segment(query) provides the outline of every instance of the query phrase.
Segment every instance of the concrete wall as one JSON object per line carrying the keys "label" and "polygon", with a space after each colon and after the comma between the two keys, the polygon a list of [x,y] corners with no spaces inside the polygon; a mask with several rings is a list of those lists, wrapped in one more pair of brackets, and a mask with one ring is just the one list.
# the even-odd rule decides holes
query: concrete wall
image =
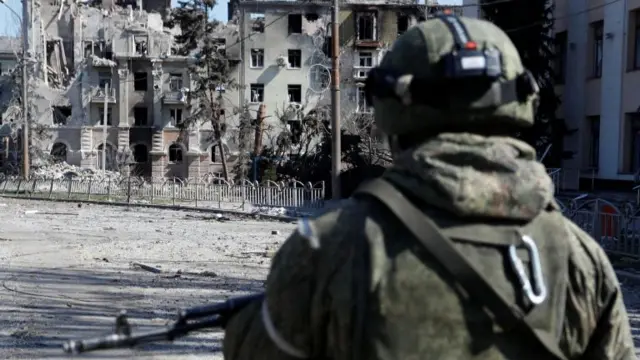
{"label": "concrete wall", "polygon": [[[330,61],[322,51],[326,35],[326,25],[328,21],[328,11],[318,12],[318,18],[311,20],[303,15],[309,12],[299,6],[295,8],[287,8],[258,9],[254,12],[248,9],[243,10],[241,21],[244,33],[249,37],[244,41],[243,60],[243,82],[246,86],[241,97],[249,103],[252,116],[256,116],[259,103],[251,102],[251,84],[262,84],[264,88],[264,101],[266,105],[267,117],[265,125],[266,131],[264,141],[265,146],[274,145],[268,143],[287,125],[281,121],[282,115],[289,106],[288,91],[288,85],[299,85],[301,89],[302,105],[307,112],[313,109],[323,97],[328,96],[330,90],[310,78],[311,71],[326,71]],[[301,50],[301,68],[291,68],[287,65],[278,65],[278,58],[288,59],[288,50]],[[289,33],[289,14],[302,14],[302,33]],[[255,68],[251,66],[251,49],[260,49],[264,51],[263,67]],[[252,31],[253,18],[258,14],[264,15],[264,24],[269,24],[262,33]]]}

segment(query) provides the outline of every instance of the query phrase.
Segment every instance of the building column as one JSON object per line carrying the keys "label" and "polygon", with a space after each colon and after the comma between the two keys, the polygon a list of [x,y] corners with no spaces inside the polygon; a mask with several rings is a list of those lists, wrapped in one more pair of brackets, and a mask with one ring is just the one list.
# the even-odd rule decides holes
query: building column
{"label": "building column", "polygon": [[[129,94],[128,90],[129,86],[129,72],[128,68],[118,68],[118,89],[117,96],[118,112],[119,126],[123,126],[126,127],[130,125],[128,100]],[[126,62],[124,65],[127,66]]]}
{"label": "building column", "polygon": [[152,126],[162,129],[164,126],[164,120],[162,114],[163,86],[163,71],[162,64],[161,60],[152,60],[152,75],[153,85],[152,89],[153,93],[153,111]]}
{"label": "building column", "polygon": [[620,157],[623,146],[621,131],[624,122],[622,108],[622,83],[625,72],[625,39],[627,14],[626,9],[626,1],[618,1],[604,6],[603,52],[602,67],[601,89],[599,155],[599,161],[598,178],[616,179],[620,169]]}
{"label": "building column", "polygon": [[585,1],[567,1],[567,13],[575,14],[567,19],[567,29],[568,39],[566,78],[562,102],[564,109],[565,118],[568,128],[576,128],[580,130],[565,139],[565,151],[574,151],[574,158],[562,161],[565,173],[563,186],[568,189],[575,189],[579,188],[580,170],[583,166],[584,146],[586,140],[585,125],[585,111],[586,67],[585,54],[588,54],[588,14],[585,10],[587,5]]}

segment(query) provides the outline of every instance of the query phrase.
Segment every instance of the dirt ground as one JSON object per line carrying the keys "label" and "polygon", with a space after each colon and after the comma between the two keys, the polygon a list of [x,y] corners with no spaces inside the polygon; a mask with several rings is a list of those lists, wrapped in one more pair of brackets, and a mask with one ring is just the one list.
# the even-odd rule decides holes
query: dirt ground
{"label": "dirt ground", "polygon": [[[61,349],[63,340],[103,335],[113,330],[115,314],[126,308],[135,330],[147,330],[160,327],[173,317],[179,308],[220,301],[229,296],[261,291],[268,268],[270,256],[286,238],[293,228],[293,224],[235,219],[219,221],[210,214],[149,209],[113,207],[7,199],[0,200],[0,359],[68,359]],[[185,359],[222,359],[220,352],[221,331],[209,331],[174,342],[144,347],[137,351],[130,350],[102,352],[80,357],[96,359],[128,358],[180,360]],[[132,264],[139,263],[161,269],[161,273],[153,273]]]}
{"label": "dirt ground", "polygon": [[[293,229],[293,224],[232,218],[223,221],[210,214],[151,209],[85,205],[0,198],[0,319],[0,359],[70,359],[60,348],[64,340],[105,335],[113,329],[115,314],[126,308],[135,332],[160,328],[181,308],[220,301],[232,296],[261,291],[271,255]],[[162,343],[131,350],[104,351],[76,357],[95,359],[155,359],[178,360],[223,359],[220,352],[222,332],[208,330],[171,343]],[[624,285],[625,297],[635,333],[640,341],[640,287]],[[161,270],[157,273],[142,269],[135,262]]]}

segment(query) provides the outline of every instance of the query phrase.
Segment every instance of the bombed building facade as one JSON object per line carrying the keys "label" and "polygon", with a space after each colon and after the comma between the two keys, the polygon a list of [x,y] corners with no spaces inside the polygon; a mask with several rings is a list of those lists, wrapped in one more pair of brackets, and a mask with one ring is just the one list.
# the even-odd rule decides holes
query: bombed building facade
{"label": "bombed building facade", "polygon": [[[219,173],[220,162],[212,151],[211,129],[204,124],[189,128],[186,135],[179,130],[181,123],[188,116],[189,109],[185,102],[185,93],[190,88],[189,57],[173,55],[174,36],[179,29],[164,28],[163,19],[170,6],[169,2],[160,0],[131,3],[106,1],[92,4],[66,0],[45,1],[27,0],[31,16],[29,35],[31,52],[29,91],[30,116],[32,123],[42,128],[43,137],[38,139],[31,137],[32,146],[37,147],[70,164],[90,168],[103,168],[101,152],[106,152],[105,169],[130,171],[137,175],[147,177],[198,177],[208,173]],[[222,43],[237,43],[237,34],[231,26],[219,30]],[[9,99],[4,96],[1,100],[3,107],[3,121],[9,122],[22,115],[10,111]],[[11,152],[20,154],[20,147],[16,144]]]}
{"label": "bombed building facade", "polygon": [[[32,17],[29,28],[29,89],[30,119],[39,129],[40,138],[31,137],[31,144],[59,161],[87,168],[127,171],[133,175],[157,178],[197,178],[209,174],[220,174],[222,170],[221,156],[214,146],[211,125],[206,122],[180,130],[181,124],[189,115],[186,97],[192,82],[189,71],[190,57],[175,55],[174,42],[179,29],[165,27],[164,21],[171,5],[166,0],[110,1],[85,3],[74,0],[26,0]],[[293,132],[308,113],[330,103],[331,57],[330,1],[264,1],[230,0],[229,5],[230,20],[215,34],[233,66],[231,75],[240,86],[239,90],[223,89],[228,130],[222,141],[226,160],[231,165],[238,157],[240,147],[237,141],[239,118],[237,109],[245,107],[252,118],[258,117],[260,146],[273,146],[283,128]],[[363,83],[369,69],[375,66],[398,35],[440,8],[411,1],[383,2],[343,2],[340,13],[341,104],[343,117],[372,113],[363,93]],[[7,94],[0,92],[1,120],[7,124],[22,116]],[[5,159],[18,160],[20,152],[19,140],[0,152]],[[257,115],[260,104],[266,111],[264,118]],[[103,150],[107,157],[103,165]]]}
{"label": "bombed building facade", "polygon": [[[229,3],[230,22],[236,19],[240,33],[243,60],[238,74],[240,83],[245,84],[245,90],[241,95],[240,103],[247,101],[256,108],[263,103],[266,107],[265,128],[277,129],[284,125],[291,131],[301,127],[300,123],[308,113],[329,104],[330,98],[332,42],[331,25],[331,1],[234,0]],[[436,5],[421,5],[411,0],[384,1],[372,0],[353,0],[341,2],[339,15],[340,81],[341,109],[343,128],[364,117],[371,118],[372,108],[366,101],[364,94],[364,82],[370,69],[376,66],[396,38],[410,27],[444,8]],[[265,144],[272,143],[277,131],[270,135],[265,131]]]}

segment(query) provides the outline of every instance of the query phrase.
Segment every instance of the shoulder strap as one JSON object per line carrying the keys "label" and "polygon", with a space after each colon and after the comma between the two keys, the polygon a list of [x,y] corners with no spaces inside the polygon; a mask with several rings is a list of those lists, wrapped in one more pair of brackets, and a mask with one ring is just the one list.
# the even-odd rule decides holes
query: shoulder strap
{"label": "shoulder strap", "polygon": [[536,329],[529,324],[520,308],[514,304],[510,304],[470,262],[458,251],[450,240],[440,232],[436,224],[411,203],[404,195],[391,184],[379,177],[356,190],[356,194],[365,194],[373,197],[386,206],[394,214],[431,254],[435,256],[440,262],[456,279],[463,288],[475,299],[482,299],[485,305],[494,316],[494,320],[506,331],[515,329],[530,336],[542,346],[557,360],[567,360],[567,357],[563,354],[554,338],[546,331]]}

